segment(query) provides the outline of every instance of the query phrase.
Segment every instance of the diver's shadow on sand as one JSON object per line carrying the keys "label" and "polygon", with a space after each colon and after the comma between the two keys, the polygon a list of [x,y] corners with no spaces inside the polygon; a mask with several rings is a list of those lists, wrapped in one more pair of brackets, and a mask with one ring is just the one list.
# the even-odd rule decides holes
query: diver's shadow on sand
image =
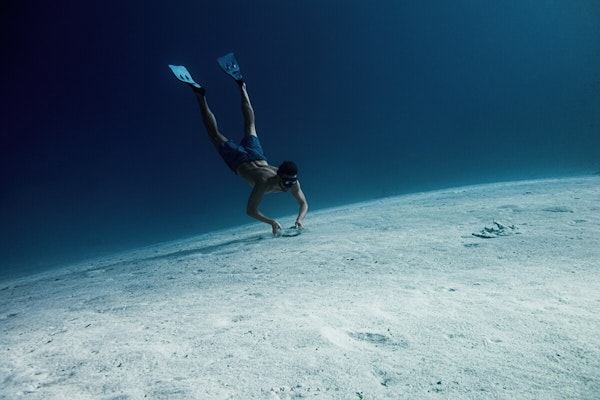
{"label": "diver's shadow on sand", "polygon": [[[198,254],[212,254],[218,252],[220,253],[225,252],[231,248],[240,245],[246,246],[262,240],[266,237],[263,235],[254,235],[242,238],[231,240],[217,244],[195,248],[176,251],[168,253],[139,259],[143,261],[166,260],[171,260]],[[238,249],[232,250],[230,251],[237,251]]]}

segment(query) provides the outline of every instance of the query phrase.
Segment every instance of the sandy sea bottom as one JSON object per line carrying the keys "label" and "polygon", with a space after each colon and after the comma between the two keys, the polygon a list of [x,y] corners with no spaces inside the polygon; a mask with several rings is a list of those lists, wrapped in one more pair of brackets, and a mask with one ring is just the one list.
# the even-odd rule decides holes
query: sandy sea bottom
{"label": "sandy sea bottom", "polygon": [[[600,177],[587,177],[481,185],[384,199],[310,213],[301,236],[272,238],[266,225],[256,224],[144,249],[20,279],[0,282],[0,399],[246,399],[307,398],[376,399],[597,399],[600,392]],[[288,225],[293,216],[279,220]]]}

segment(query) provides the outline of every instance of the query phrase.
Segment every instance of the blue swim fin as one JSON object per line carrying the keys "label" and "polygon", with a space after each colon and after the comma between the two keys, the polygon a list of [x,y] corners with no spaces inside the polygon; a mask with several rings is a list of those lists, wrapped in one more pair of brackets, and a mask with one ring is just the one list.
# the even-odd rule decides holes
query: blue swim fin
{"label": "blue swim fin", "polygon": [[239,65],[235,57],[234,53],[231,52],[217,59],[218,63],[225,73],[226,73],[232,77],[237,81],[242,81],[242,76]]}
{"label": "blue swim fin", "polygon": [[178,79],[183,82],[198,89],[202,89],[202,86],[197,83],[192,79],[191,75],[188,71],[185,66],[181,66],[169,65],[169,67],[177,78]]}

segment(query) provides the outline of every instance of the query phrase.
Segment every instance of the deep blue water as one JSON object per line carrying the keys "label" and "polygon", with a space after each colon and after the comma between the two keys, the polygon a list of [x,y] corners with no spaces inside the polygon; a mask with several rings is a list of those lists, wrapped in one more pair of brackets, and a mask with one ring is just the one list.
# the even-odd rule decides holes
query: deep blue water
{"label": "deep blue water", "polygon": [[[228,169],[208,142],[192,92],[173,77],[167,64],[184,64],[207,89],[208,99],[224,135],[237,140],[243,133],[237,86],[217,67],[216,57],[234,50],[246,79],[256,115],[258,133],[272,165],[289,158],[298,162],[302,184],[312,210],[384,196],[473,183],[596,173],[600,167],[600,4],[597,0],[550,0],[298,1],[182,1],[178,2],[69,0],[33,1],[0,5],[2,58],[1,68],[0,247],[1,276],[25,274],[121,250],[252,222],[244,213],[250,187]],[[268,197],[261,208],[267,215],[295,214],[297,207],[289,193]]]}

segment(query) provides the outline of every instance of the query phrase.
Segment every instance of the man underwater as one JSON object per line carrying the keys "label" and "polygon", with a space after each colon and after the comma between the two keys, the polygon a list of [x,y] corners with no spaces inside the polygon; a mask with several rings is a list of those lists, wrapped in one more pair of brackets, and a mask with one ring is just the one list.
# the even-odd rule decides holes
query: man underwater
{"label": "man underwater", "polygon": [[246,87],[240,71],[239,65],[232,52],[218,59],[219,64],[224,71],[234,79],[240,88],[242,108],[244,123],[244,136],[239,145],[233,143],[218,130],[216,118],[209,108],[205,94],[205,88],[195,82],[184,66],[168,65],[177,78],[191,87],[196,97],[200,107],[203,121],[210,140],[231,170],[245,179],[253,188],[247,202],[246,212],[250,216],[271,226],[273,234],[277,236],[282,227],[277,221],[264,215],[258,208],[265,194],[290,191],[299,205],[299,210],[295,225],[295,229],[304,229],[303,221],[308,211],[308,205],[298,179],[298,172],[296,164],[290,161],[285,161],[277,168],[268,164],[256,132],[254,114]]}

